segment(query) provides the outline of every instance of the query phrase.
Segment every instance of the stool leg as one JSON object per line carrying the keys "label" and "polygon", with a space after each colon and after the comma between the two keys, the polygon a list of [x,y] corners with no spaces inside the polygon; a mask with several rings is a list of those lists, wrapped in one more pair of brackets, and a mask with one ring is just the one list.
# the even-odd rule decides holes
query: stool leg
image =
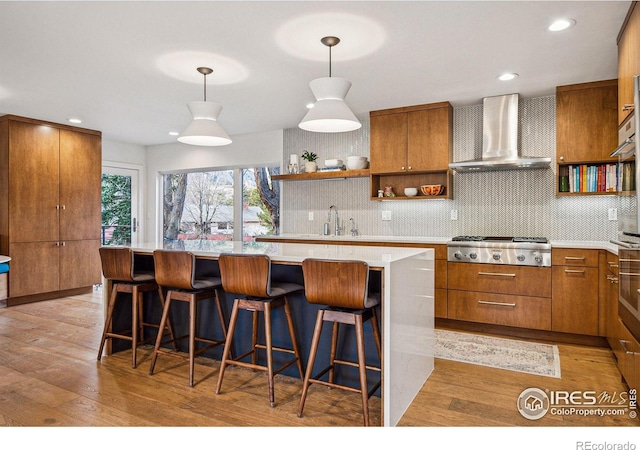
{"label": "stool leg", "polygon": [[219,394],[221,389],[224,373],[231,348],[232,341],[235,329],[238,316],[238,310],[239,300],[235,298],[233,305],[229,326],[228,334],[225,343],[223,351],[222,359],[220,364],[220,368],[218,380],[215,393]]}
{"label": "stool leg", "polygon": [[107,308],[107,314],[101,339],[97,360],[100,361],[104,349],[104,345],[106,341],[107,337],[106,335],[110,326],[111,326],[114,308],[118,292],[117,289],[117,284],[114,283],[112,286],[112,291],[109,300]]}
{"label": "stool leg", "polygon": [[284,297],[284,309],[287,322],[292,345],[296,359],[297,366],[299,371],[300,377],[302,380],[304,377],[304,372],[302,366],[302,362],[299,348],[296,336],[292,315],[289,302],[287,298],[288,297]]}
{"label": "stool leg", "polygon": [[[215,290],[215,296],[214,300],[216,305],[217,310],[221,326],[221,328],[225,342],[226,342],[228,334],[227,332],[227,328],[225,323],[224,318],[222,307],[219,295],[218,290]],[[232,360],[233,358],[233,353],[234,352],[230,351],[230,356]]]}
{"label": "stool leg", "polygon": [[380,362],[382,364],[381,341],[381,335],[379,327],[378,320],[377,306],[374,306],[372,309],[373,316],[372,316],[371,320],[375,342],[377,349]]}
{"label": "stool leg", "polygon": [[[163,330],[166,325],[168,318],[172,299],[171,296],[171,291],[169,291],[167,295],[160,324],[159,330]],[[155,345],[149,373],[151,375],[153,374],[156,362],[158,355],[158,351],[161,345],[163,334],[158,332]]]}
{"label": "stool leg", "polygon": [[271,315],[271,303],[266,301],[264,309],[264,323],[265,333],[266,349],[267,369],[269,389],[269,398],[271,407],[275,406],[274,382],[273,365],[272,340]]}
{"label": "stool leg", "polygon": [[366,362],[364,344],[364,329],[362,319],[362,315],[359,314],[355,316],[356,337],[358,360],[359,373],[364,421],[364,426],[369,426],[368,390],[367,385],[366,366]]}
{"label": "stool leg", "polygon": [[310,380],[315,362],[317,352],[319,344],[323,324],[324,310],[318,310],[317,316],[312,339],[307,366],[304,378],[301,398],[297,415],[298,417],[302,417],[304,407],[308,391],[310,384]]}
{"label": "stool leg", "polygon": [[197,304],[196,300],[195,295],[191,295],[189,302],[189,386],[193,388],[194,382],[194,370],[196,338],[196,324]]}
{"label": "stool leg", "polygon": [[339,333],[340,326],[338,322],[333,322],[332,329],[332,336],[330,352],[329,371],[329,376],[328,380],[330,383],[334,383],[335,377],[335,360],[337,353],[337,344]]}
{"label": "stool leg", "polygon": [[137,364],[137,351],[140,323],[139,311],[140,305],[140,295],[143,293],[140,293],[137,285],[133,286],[131,297],[132,299],[132,324],[131,328],[132,340],[132,368],[136,368]]}
{"label": "stool leg", "polygon": [[[168,330],[171,343],[174,351],[178,351],[178,349],[173,331],[173,329],[170,317],[167,317],[167,324],[166,329]],[[165,303],[165,298],[162,287],[158,285],[158,294],[161,306],[162,311],[164,311]],[[158,332],[164,334],[165,329],[159,327]]]}
{"label": "stool leg", "polygon": [[252,364],[257,365],[257,343],[258,339],[259,317],[259,311],[252,311],[252,349],[253,353],[251,358]]}

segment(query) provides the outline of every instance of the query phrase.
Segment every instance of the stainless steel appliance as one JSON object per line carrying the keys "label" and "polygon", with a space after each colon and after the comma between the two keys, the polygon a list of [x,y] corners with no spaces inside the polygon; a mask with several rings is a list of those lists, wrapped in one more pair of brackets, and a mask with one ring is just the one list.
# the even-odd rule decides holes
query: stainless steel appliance
{"label": "stainless steel appliance", "polygon": [[486,264],[496,264],[551,267],[551,245],[547,238],[537,237],[496,237],[474,236],[457,236],[447,243],[448,251],[448,262],[464,262]]}
{"label": "stainless steel appliance", "polygon": [[550,167],[551,157],[521,156],[518,151],[519,121],[518,115],[519,103],[519,93],[483,98],[483,128],[482,155],[481,159],[450,163],[449,167],[459,173],[501,170],[524,169],[544,169]]}
{"label": "stainless steel appliance", "polygon": [[[619,145],[610,156],[618,156],[618,162],[623,172],[623,189],[620,193],[620,204],[627,206],[618,209],[625,212],[618,215],[618,239],[610,241],[620,246],[618,253],[619,265],[619,289],[618,312],[619,317],[636,339],[640,340],[640,311],[639,307],[640,285],[640,218],[638,214],[640,203],[636,188],[640,175],[640,165],[637,160],[638,150],[636,130],[640,129],[640,78],[637,74],[633,79],[634,89],[634,105],[626,105],[633,110],[619,128]],[[624,184],[624,178],[629,182],[629,177],[632,177],[633,183],[627,183],[626,190]],[[626,204],[632,198],[631,205]]]}
{"label": "stainless steel appliance", "polygon": [[640,244],[637,248],[623,248],[618,251],[619,271],[618,277],[619,287],[618,314],[621,320],[638,341],[640,338],[640,311],[639,307],[640,285]]}

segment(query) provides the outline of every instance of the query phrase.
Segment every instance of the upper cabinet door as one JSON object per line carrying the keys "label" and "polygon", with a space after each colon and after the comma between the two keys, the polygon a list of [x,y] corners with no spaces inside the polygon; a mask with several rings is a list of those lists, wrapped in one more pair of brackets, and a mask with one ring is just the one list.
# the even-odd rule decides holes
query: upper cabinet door
{"label": "upper cabinet door", "polygon": [[64,130],[60,130],[60,137],[60,240],[100,239],[101,197],[101,136],[87,133]]}
{"label": "upper cabinet door", "polygon": [[449,167],[449,163],[452,159],[452,118],[453,110],[450,106],[412,112],[408,113],[408,170],[415,171],[446,171]]}
{"label": "upper cabinet door", "polygon": [[634,104],[633,81],[633,75],[640,75],[640,61],[638,60],[640,56],[640,8],[634,3],[632,3],[626,23],[618,42],[618,124],[622,123],[632,110],[629,106]]}
{"label": "upper cabinet door", "polygon": [[617,158],[609,158],[610,153],[617,147],[617,80],[608,80],[604,81],[566,86],[558,86],[556,92],[556,157],[559,164],[617,161]]}
{"label": "upper cabinet door", "polygon": [[9,125],[9,236],[11,242],[55,241],[59,236],[58,222],[59,138],[59,130],[53,127],[16,121],[11,121]]}
{"label": "upper cabinet door", "polygon": [[375,115],[370,116],[370,173],[396,173],[405,172],[407,165],[407,113]]}

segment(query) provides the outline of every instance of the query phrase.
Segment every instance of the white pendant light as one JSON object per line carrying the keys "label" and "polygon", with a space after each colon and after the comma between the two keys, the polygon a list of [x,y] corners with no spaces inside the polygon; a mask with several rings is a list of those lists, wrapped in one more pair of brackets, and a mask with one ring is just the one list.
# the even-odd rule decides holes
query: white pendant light
{"label": "white pendant light", "polygon": [[198,72],[204,75],[204,101],[194,101],[188,103],[188,107],[192,115],[193,120],[179,136],[178,141],[186,144],[202,146],[220,146],[230,144],[232,141],[228,135],[217,121],[219,115],[222,110],[222,106],[215,102],[206,102],[206,76],[212,73],[212,69],[205,67],[198,67]]}
{"label": "white pendant light", "polygon": [[320,39],[322,43],[329,47],[329,77],[319,78],[310,82],[310,87],[317,101],[299,124],[299,128],[307,131],[328,133],[335,132],[345,132],[359,129],[362,125],[347,105],[344,100],[351,86],[350,82],[345,79],[331,76],[331,48],[339,43],[341,39],[331,36]]}

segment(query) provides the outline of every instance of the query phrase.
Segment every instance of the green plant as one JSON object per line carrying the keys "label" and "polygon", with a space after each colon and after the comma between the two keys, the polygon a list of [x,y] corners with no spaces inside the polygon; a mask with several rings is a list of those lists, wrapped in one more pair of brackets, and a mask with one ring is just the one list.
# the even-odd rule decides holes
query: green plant
{"label": "green plant", "polygon": [[312,152],[304,151],[304,153],[302,153],[301,158],[308,161],[309,162],[313,162],[317,160],[318,159],[318,155],[317,154]]}

